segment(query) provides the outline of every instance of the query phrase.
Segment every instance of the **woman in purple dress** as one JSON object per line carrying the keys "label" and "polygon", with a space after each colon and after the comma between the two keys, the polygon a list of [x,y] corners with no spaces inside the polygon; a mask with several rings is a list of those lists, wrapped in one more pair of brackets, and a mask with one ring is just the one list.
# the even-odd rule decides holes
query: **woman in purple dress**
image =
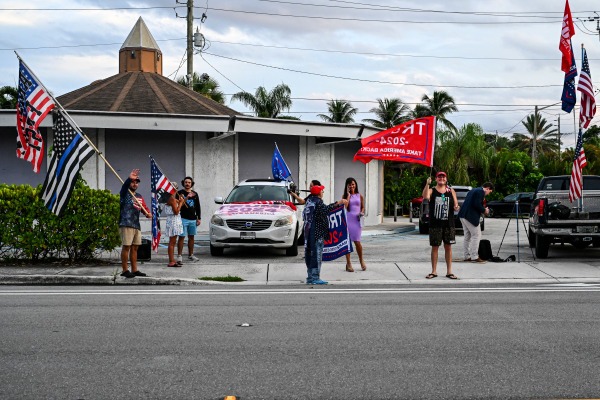
{"label": "woman in purple dress", "polygon": [[[363,258],[363,254],[361,240],[362,229],[361,224],[361,219],[364,215],[365,206],[363,197],[359,192],[357,183],[355,179],[350,177],[346,180],[343,198],[349,200],[346,208],[348,229],[349,231],[350,240],[353,241],[358,255],[361,267],[363,271],[367,268]],[[354,273],[349,252],[346,256],[346,271]]]}

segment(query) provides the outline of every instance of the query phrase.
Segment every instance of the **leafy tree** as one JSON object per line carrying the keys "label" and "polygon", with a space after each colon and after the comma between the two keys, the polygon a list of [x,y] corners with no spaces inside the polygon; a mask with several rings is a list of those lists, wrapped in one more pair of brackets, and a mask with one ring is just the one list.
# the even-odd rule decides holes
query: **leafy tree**
{"label": "leafy tree", "polygon": [[291,90],[287,85],[283,84],[278,85],[270,91],[261,86],[257,88],[254,95],[244,91],[236,93],[232,96],[231,101],[239,101],[248,107],[251,108],[257,117],[268,118],[280,118],[279,115],[282,111],[290,109],[292,105],[291,94]]}
{"label": "leafy tree", "polygon": [[526,121],[521,121],[527,132],[528,133],[513,133],[513,141],[514,145],[517,150],[532,152],[533,145],[534,123],[537,122],[537,126],[536,149],[538,154],[547,153],[552,153],[557,154],[558,146],[558,137],[556,128],[552,128],[552,124],[550,123],[538,112],[536,119],[533,114],[527,116]]}
{"label": "leafy tree", "polygon": [[4,86],[0,88],[0,109],[16,109],[16,104],[18,96],[18,89],[14,87],[8,86]]}
{"label": "leafy tree", "polygon": [[592,141],[600,142],[600,127],[596,125],[591,125],[583,134],[583,142],[584,144],[588,143]]}
{"label": "leafy tree", "polygon": [[[195,71],[192,76],[192,89],[196,92],[221,104],[225,104],[225,96],[223,92],[219,90],[220,85],[217,81],[210,77],[206,74],[198,75]],[[182,85],[188,87],[188,81],[187,77],[182,77],[177,79],[177,83]]]}
{"label": "leafy tree", "polygon": [[410,113],[410,118],[412,119],[416,119],[429,116],[431,115],[428,109],[425,105],[421,104],[416,104],[414,108]]}
{"label": "leafy tree", "polygon": [[318,114],[318,117],[327,122],[334,123],[354,123],[354,115],[357,113],[358,109],[352,106],[351,102],[344,100],[332,100],[327,103],[329,115],[323,114]]}
{"label": "leafy tree", "polygon": [[423,106],[429,116],[436,116],[436,129],[438,121],[448,129],[452,131],[457,131],[457,128],[445,117],[449,114],[458,111],[458,108],[455,104],[455,99],[445,91],[434,91],[433,95],[431,98],[426,94],[420,99],[424,102]]}
{"label": "leafy tree", "polygon": [[376,119],[363,119],[362,121],[382,130],[387,129],[407,121],[409,117],[410,108],[398,98],[384,99],[377,99],[378,103],[378,107],[373,108],[368,111],[372,113],[378,118]]}
{"label": "leafy tree", "polygon": [[494,151],[491,147],[486,144],[482,128],[479,125],[470,123],[463,126],[460,130],[456,131],[449,130],[439,132],[439,145],[435,152],[435,158],[434,162],[438,169],[450,172],[449,180],[456,184],[468,185],[473,183],[477,184],[484,183],[481,181],[489,179],[490,161]]}

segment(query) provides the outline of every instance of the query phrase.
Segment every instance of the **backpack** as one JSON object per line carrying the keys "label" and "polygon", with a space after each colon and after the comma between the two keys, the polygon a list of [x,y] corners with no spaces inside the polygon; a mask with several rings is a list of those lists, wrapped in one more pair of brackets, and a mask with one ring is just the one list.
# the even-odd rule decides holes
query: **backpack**
{"label": "backpack", "polygon": [[493,258],[493,254],[490,241],[486,239],[482,239],[479,244],[479,248],[478,251],[479,257],[483,260],[490,260]]}

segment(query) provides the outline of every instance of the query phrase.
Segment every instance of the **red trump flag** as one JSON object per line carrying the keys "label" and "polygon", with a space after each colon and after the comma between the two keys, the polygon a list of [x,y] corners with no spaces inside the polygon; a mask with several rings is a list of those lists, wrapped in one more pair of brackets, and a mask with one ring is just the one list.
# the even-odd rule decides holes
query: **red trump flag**
{"label": "red trump flag", "polygon": [[393,127],[361,140],[361,147],[354,157],[354,161],[360,161],[366,164],[373,159],[387,160],[420,164],[431,167],[433,164],[433,157],[435,142],[435,117],[431,116],[429,117],[419,118]]}

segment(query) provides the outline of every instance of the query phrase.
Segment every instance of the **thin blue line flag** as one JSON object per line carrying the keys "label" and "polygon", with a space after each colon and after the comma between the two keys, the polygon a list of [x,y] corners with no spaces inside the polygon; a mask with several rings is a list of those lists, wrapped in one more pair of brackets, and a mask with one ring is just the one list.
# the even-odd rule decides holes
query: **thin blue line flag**
{"label": "thin blue line flag", "polygon": [[287,180],[291,180],[291,172],[284,160],[275,142],[275,148],[272,160],[272,174],[274,179],[280,181]]}

